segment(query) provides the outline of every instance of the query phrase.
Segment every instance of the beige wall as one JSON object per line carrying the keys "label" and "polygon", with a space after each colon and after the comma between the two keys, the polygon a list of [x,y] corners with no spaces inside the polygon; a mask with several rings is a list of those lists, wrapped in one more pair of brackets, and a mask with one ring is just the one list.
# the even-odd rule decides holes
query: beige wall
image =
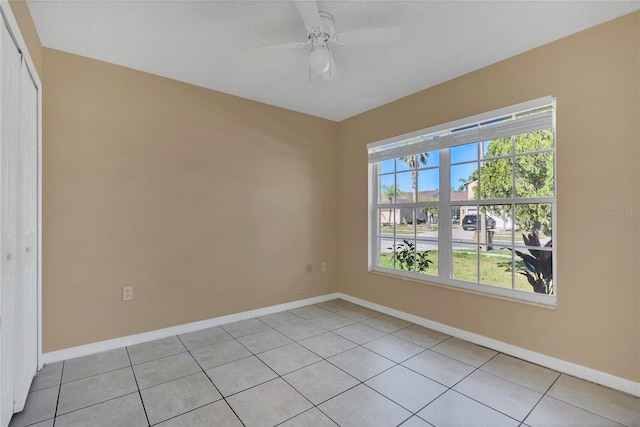
{"label": "beige wall", "polygon": [[[337,123],[327,121],[51,49],[44,49],[43,246],[43,346],[45,352],[330,293],[337,291],[336,166]],[[122,286],[134,286],[134,301],[121,302]],[[314,263],[315,272],[306,274],[306,263]],[[328,273],[319,272],[322,261],[328,262]],[[305,285],[302,295],[298,291],[298,284]]]}
{"label": "beige wall", "polygon": [[[640,380],[639,244],[640,218],[605,218],[605,211],[640,210],[640,128],[640,13],[635,13],[477,71],[342,122],[339,126],[339,270],[340,290],[345,293],[509,343],[635,381]],[[558,252],[558,308],[552,310],[384,276],[367,272],[367,143],[536,98],[546,95],[557,96],[557,173],[558,221],[555,238]]]}

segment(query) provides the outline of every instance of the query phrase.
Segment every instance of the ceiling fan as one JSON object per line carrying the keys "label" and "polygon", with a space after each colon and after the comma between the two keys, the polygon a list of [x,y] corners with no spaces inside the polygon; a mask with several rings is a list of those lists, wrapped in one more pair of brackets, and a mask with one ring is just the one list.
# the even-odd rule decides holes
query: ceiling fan
{"label": "ceiling fan", "polygon": [[402,34],[400,26],[391,26],[341,32],[335,33],[335,21],[332,15],[327,12],[319,11],[316,2],[312,0],[297,0],[295,4],[304,22],[307,34],[307,40],[303,42],[289,42],[246,49],[250,52],[270,53],[285,50],[302,48],[311,45],[308,58],[309,70],[321,75],[324,80],[332,80],[337,77],[337,71],[330,48],[330,43],[337,45],[342,45],[360,43],[373,43],[399,40]]}

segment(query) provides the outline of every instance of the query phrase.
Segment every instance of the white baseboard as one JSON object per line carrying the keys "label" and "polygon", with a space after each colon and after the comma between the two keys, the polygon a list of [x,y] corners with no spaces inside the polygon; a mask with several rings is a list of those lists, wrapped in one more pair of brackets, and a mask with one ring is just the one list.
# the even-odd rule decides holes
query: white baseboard
{"label": "white baseboard", "polygon": [[635,396],[640,397],[640,383],[606,373],[526,349],[500,341],[420,317],[345,294],[338,293],[338,297],[354,303],[434,330],[467,341],[546,367],[553,370],[615,389]]}
{"label": "white baseboard", "polygon": [[455,337],[570,375],[612,388],[632,395],[640,397],[640,383],[619,377],[539,353],[477,334],[453,327],[342,293],[333,293],[325,295],[233,314],[138,334],[123,337],[55,351],[43,354],[43,362],[47,364],[115,349],[203,329],[229,323],[266,315],[326,301],[337,298],[341,298],[354,303]]}
{"label": "white baseboard", "polygon": [[220,325],[239,321],[297,308],[307,305],[320,303],[340,297],[338,293],[330,294],[276,305],[209,319],[137,334],[64,349],[45,353],[41,356],[44,364],[48,364],[124,347],[195,331]]}

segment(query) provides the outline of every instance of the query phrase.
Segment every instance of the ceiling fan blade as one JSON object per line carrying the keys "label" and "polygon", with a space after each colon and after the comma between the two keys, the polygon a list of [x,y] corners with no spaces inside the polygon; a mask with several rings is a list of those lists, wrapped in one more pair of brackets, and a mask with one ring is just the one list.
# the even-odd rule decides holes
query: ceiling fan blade
{"label": "ceiling fan blade", "polygon": [[247,52],[252,53],[270,53],[275,52],[292,49],[301,48],[310,43],[308,42],[289,42],[285,43],[263,46],[250,48],[246,49]]}
{"label": "ceiling fan blade", "polygon": [[297,0],[295,4],[302,19],[309,30],[316,29],[321,29],[322,26],[319,13],[316,2],[315,0]]}
{"label": "ceiling fan blade", "polygon": [[402,35],[401,27],[396,25],[397,26],[392,26],[350,31],[335,34],[332,39],[336,44],[341,45],[355,43],[384,42],[389,41],[396,41],[400,39]]}
{"label": "ceiling fan blade", "polygon": [[322,74],[323,81],[324,80],[331,80],[335,79],[338,75],[337,69],[335,65],[332,53],[330,51],[330,66],[328,70]]}

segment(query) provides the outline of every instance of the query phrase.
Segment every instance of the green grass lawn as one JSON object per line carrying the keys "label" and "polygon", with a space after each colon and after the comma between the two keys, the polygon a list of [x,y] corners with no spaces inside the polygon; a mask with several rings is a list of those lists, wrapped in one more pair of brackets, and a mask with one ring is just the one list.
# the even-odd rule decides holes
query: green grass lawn
{"label": "green grass lawn", "polygon": [[[510,251],[506,250],[500,250],[498,251],[491,251],[486,254],[481,253],[479,257],[480,267],[480,283],[509,288],[512,286],[511,277],[511,266]],[[453,252],[453,278],[460,280],[478,283],[477,272],[477,264],[478,258],[476,254],[467,252],[463,250],[458,250]],[[523,275],[517,273],[524,266],[521,260],[516,260],[516,289],[531,292],[533,291],[531,286]],[[438,275],[438,251],[433,250],[429,252],[428,260],[434,261],[425,274]],[[382,253],[380,261],[380,265],[384,267],[393,268],[393,259],[391,253]]]}
{"label": "green grass lawn", "polygon": [[[396,224],[396,234],[405,235],[414,235],[414,226],[406,224]],[[417,227],[417,231],[418,233],[438,230],[438,224],[418,224]],[[381,233],[386,233],[393,234],[393,226],[383,225],[381,229]]]}

